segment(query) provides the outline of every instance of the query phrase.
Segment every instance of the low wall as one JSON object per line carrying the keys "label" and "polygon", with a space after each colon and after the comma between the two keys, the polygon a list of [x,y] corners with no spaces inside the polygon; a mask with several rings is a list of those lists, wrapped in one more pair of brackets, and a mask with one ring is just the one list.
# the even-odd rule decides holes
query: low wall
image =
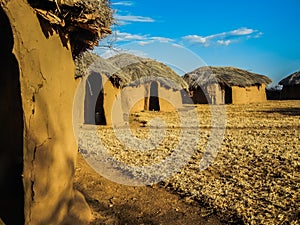
{"label": "low wall", "polygon": [[159,90],[159,95],[160,111],[167,112],[177,111],[178,108],[182,108],[183,107],[182,103],[182,99],[181,92],[179,91],[175,91],[172,89],[167,89],[163,87],[160,87]]}
{"label": "low wall", "polygon": [[257,103],[266,102],[267,100],[266,96],[265,85],[263,84],[259,86],[256,86],[244,87],[232,86],[232,104],[240,104]]}

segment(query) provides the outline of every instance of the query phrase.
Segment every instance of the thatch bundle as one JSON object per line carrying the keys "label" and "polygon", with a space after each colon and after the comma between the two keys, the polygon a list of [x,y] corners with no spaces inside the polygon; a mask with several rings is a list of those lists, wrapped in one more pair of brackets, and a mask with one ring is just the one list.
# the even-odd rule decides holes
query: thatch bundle
{"label": "thatch bundle", "polygon": [[189,85],[190,89],[196,89],[201,86],[205,86],[212,83],[217,83],[226,85],[230,87],[233,86],[237,86],[244,87],[251,86],[259,84],[268,84],[272,82],[268,77],[258,74],[252,73],[248,71],[237,68],[231,67],[220,67],[204,66],[206,67],[201,67],[191,72],[184,75],[184,79]]}
{"label": "thatch bundle", "polygon": [[128,65],[124,67],[119,71],[114,74],[113,77],[120,77],[120,73],[123,73],[127,75],[127,79],[120,81],[122,86],[138,86],[145,83],[149,83],[153,81],[159,82],[161,86],[168,88],[172,88],[174,90],[188,89],[187,83],[177,74],[169,67],[162,63],[154,60],[148,59],[144,59],[146,60],[142,61]]}
{"label": "thatch bundle", "polygon": [[279,82],[280,85],[287,86],[291,86],[300,85],[300,71],[298,71],[294,73],[285,78]]}
{"label": "thatch bundle", "polygon": [[88,75],[89,71],[92,70],[96,71],[96,72],[108,74],[112,74],[119,70],[120,69],[116,67],[108,61],[97,55],[89,51],[87,51],[78,56],[75,60],[75,64],[76,68],[75,73],[75,77],[81,77],[87,75]]}
{"label": "thatch bundle", "polygon": [[120,53],[122,54],[118,54],[107,59],[107,60],[115,66],[119,67],[117,68],[122,68],[132,64],[147,60],[148,59],[144,58],[134,55],[125,53]]}
{"label": "thatch bundle", "polygon": [[36,12],[39,17],[41,23],[48,23],[51,27],[59,32],[62,38],[70,39],[73,55],[76,56],[87,49],[91,49],[98,44],[99,39],[103,38],[104,35],[111,33],[110,26],[112,22],[112,10],[110,9],[108,0],[65,0],[29,0],[29,2]]}
{"label": "thatch bundle", "polygon": [[[119,68],[115,66],[107,60],[89,51],[87,51],[78,56],[75,60],[75,67],[76,65],[75,76],[76,78],[88,75],[92,71],[97,72],[103,75],[106,75],[113,85],[113,86],[118,88],[120,87],[122,82],[125,82],[130,80],[130,79],[126,73],[122,72]],[[117,75],[115,74],[117,71]]]}
{"label": "thatch bundle", "polygon": [[86,76],[91,70],[106,75],[110,80],[115,87],[136,86],[154,81],[158,82],[163,86],[167,88],[171,88],[174,90],[188,89],[187,83],[177,74],[169,67],[164,64],[151,59],[143,58],[129,54],[122,53],[122,54],[114,56],[106,60],[95,54],[88,51],[79,56],[75,61],[76,69],[76,77]]}

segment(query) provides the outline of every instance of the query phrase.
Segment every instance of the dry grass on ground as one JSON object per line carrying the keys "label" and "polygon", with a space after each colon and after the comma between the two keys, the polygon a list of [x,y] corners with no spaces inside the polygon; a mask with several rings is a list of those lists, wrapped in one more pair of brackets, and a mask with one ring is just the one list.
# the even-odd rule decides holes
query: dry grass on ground
{"label": "dry grass on ground", "polygon": [[[217,156],[211,165],[204,171],[199,170],[200,161],[206,149],[211,132],[211,110],[221,112],[223,106],[213,106],[201,105],[197,106],[199,121],[198,125],[193,124],[189,127],[180,128],[177,113],[149,112],[133,113],[130,118],[132,133],[145,141],[149,136],[149,121],[153,118],[158,117],[164,120],[167,126],[165,137],[154,151],[137,151],[138,147],[131,149],[116,139],[115,134],[112,128],[99,128],[99,137],[104,145],[115,158],[129,166],[147,166],[169,157],[174,151],[179,142],[179,134],[182,129],[186,129],[191,136],[196,135],[198,140],[196,150],[183,169],[165,181],[166,187],[187,199],[195,200],[220,216],[220,218],[228,222],[236,222],[248,224],[300,224],[300,121],[300,101],[271,101],[267,103],[246,105],[231,105],[225,106],[227,124],[223,140]],[[136,175],[135,171],[131,171],[132,176]],[[87,143],[95,148],[94,143]],[[82,150],[88,146],[81,145]],[[89,136],[87,129],[84,134]],[[184,145],[194,145],[192,142]]]}

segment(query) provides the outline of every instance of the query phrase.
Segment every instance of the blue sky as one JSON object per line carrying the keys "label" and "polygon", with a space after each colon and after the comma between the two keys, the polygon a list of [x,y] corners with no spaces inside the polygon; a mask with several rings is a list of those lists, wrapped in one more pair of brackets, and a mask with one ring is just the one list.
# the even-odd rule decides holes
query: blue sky
{"label": "blue sky", "polygon": [[[276,83],[293,72],[300,70],[300,0],[275,0],[271,1],[263,0],[242,1],[234,0],[213,0],[209,1],[193,0],[178,1],[164,0],[143,0],[121,1],[115,0],[111,2],[117,25],[113,26],[114,34],[106,40],[112,43],[114,48],[122,48],[122,46],[141,46],[145,49],[147,45],[156,42],[168,44],[174,47],[180,45],[193,52],[199,56],[205,64],[217,66],[233,66],[269,76]],[[190,65],[190,69],[196,69],[197,65]],[[104,53],[99,47],[95,52]],[[102,41],[99,46],[104,46],[106,41]],[[169,52],[170,57],[177,53]]]}

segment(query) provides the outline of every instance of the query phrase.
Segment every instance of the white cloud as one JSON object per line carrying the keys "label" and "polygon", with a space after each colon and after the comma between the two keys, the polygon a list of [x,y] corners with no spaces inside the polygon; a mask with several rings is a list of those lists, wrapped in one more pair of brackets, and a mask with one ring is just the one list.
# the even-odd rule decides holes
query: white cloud
{"label": "white cloud", "polygon": [[227,46],[233,43],[233,42],[237,42],[243,38],[249,38],[247,39],[255,38],[259,38],[263,33],[253,29],[245,28],[247,27],[243,27],[238,29],[226,32],[223,32],[206,36],[194,35],[189,35],[182,37],[182,38],[190,43],[194,44],[197,43],[202,45],[205,47],[207,47],[211,45],[223,45]]}
{"label": "white cloud", "polygon": [[114,2],[110,3],[113,5],[122,6],[132,6],[133,4],[133,2],[129,1],[121,1],[119,2]]}
{"label": "white cloud", "polygon": [[123,32],[121,32],[117,31],[115,35],[116,35],[116,41],[132,41],[145,40],[147,39],[147,35],[134,34]]}
{"label": "white cloud", "polygon": [[224,45],[227,46],[233,42],[230,40],[219,40],[216,42],[220,45]]}
{"label": "white cloud", "polygon": [[138,41],[138,44],[142,45],[146,45],[154,42],[171,43],[175,40],[165,37],[152,36],[148,34],[144,35],[140,34],[135,34],[124,32],[116,31],[113,35],[115,36],[110,36],[111,40],[112,39],[114,40],[112,41],[121,42]]}
{"label": "white cloud", "polygon": [[188,35],[183,37],[183,39],[189,41],[190,43],[201,44],[205,47],[207,47],[211,45],[211,40],[217,37],[223,35],[221,34],[217,34],[213,35],[205,36],[192,35]]}
{"label": "white cloud", "polygon": [[229,34],[239,36],[248,35],[253,33],[256,32],[255,30],[247,28],[240,28],[229,32]]}
{"label": "white cloud", "polygon": [[256,34],[253,38],[260,38],[263,34],[263,32],[260,32]]}
{"label": "white cloud", "polygon": [[175,41],[174,40],[169,38],[163,37],[151,37],[151,40],[162,42],[166,43],[171,42]]}
{"label": "white cloud", "polygon": [[198,43],[205,44],[207,42],[208,38],[209,37],[205,37],[196,35],[187,35],[189,36],[184,36],[183,39],[187,40],[193,43]]}
{"label": "white cloud", "polygon": [[140,16],[128,15],[120,15],[116,14],[114,17],[116,20],[122,23],[123,22],[127,23],[130,22],[145,22],[150,23],[155,22],[155,20],[149,17]]}

